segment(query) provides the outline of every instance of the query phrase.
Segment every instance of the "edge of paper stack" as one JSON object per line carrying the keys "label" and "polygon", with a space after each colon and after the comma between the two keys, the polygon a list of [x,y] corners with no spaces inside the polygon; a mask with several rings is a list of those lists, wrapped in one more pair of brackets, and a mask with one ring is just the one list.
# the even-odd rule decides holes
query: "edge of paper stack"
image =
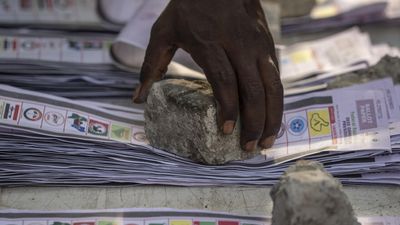
{"label": "edge of paper stack", "polygon": [[[229,213],[199,210],[185,210],[161,208],[151,208],[146,209],[136,208],[134,209],[117,209],[95,210],[77,210],[55,211],[40,211],[18,210],[0,210],[0,224],[5,225],[96,225],[271,225],[271,218],[263,216],[248,216]],[[400,224],[400,217],[383,216],[379,217],[359,217],[358,220],[363,225],[379,224],[384,225]]]}
{"label": "edge of paper stack", "polygon": [[400,104],[398,100],[400,86],[395,86],[390,78],[351,87],[308,94],[285,99],[285,110],[281,129],[273,148],[264,151],[265,155],[243,162],[233,162],[223,166],[209,166],[196,164],[190,161],[151,147],[147,144],[143,130],[143,110],[67,99],[25,90],[0,84],[0,158],[3,162],[0,168],[0,185],[82,185],[105,184],[111,185],[126,184],[161,184],[190,186],[197,185],[269,185],[275,183],[286,167],[299,157],[317,160],[323,163],[329,172],[341,179],[344,183],[353,184],[368,182],[398,184],[399,180],[396,174],[400,158],[398,153]]}
{"label": "edge of paper stack", "polygon": [[[42,185],[47,186],[163,184],[185,186],[261,185],[273,185],[290,164],[300,158],[320,161],[329,172],[346,184],[400,184],[400,86],[392,80],[393,74],[385,74],[385,78],[345,88],[328,90],[327,81],[376,65],[385,55],[400,57],[399,49],[386,44],[372,45],[369,35],[354,27],[326,38],[282,47],[279,52],[283,82],[285,87],[285,108],[282,125],[273,148],[264,150],[262,155],[250,160],[233,162],[220,166],[201,165],[148,145],[143,128],[144,122],[143,109],[138,106],[126,107],[114,103],[112,98],[130,98],[134,88],[139,82],[139,69],[151,25],[166,2],[148,0],[140,12],[127,12],[114,1],[69,1],[64,5],[57,1],[26,1],[4,0],[0,8],[0,119],[0,186]],[[185,53],[178,53],[171,67],[169,77],[204,78],[186,57]],[[128,23],[130,13],[134,13],[139,20]],[[91,99],[108,98],[108,103],[95,101]],[[127,23],[119,35],[114,33]],[[125,1],[129,4],[137,4],[141,1]],[[141,17],[148,12],[153,18]],[[102,13],[97,12],[98,7],[103,9]],[[118,61],[126,57],[128,61]]]}

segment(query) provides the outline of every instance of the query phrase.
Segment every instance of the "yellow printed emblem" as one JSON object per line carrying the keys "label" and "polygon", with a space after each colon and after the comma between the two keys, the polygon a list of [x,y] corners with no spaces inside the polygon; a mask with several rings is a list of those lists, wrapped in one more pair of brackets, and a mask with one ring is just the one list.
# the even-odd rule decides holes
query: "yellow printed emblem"
{"label": "yellow printed emblem", "polygon": [[303,63],[307,63],[311,62],[313,58],[313,54],[311,49],[303,49],[305,50],[301,50],[293,52],[290,55],[291,60],[295,63],[298,64]]}
{"label": "yellow printed emblem", "polygon": [[170,220],[169,225],[192,225],[192,221],[190,220]]}
{"label": "yellow printed emblem", "polygon": [[310,136],[313,137],[323,136],[330,135],[331,133],[330,118],[328,109],[320,109],[318,110],[308,111],[307,113],[309,125]]}

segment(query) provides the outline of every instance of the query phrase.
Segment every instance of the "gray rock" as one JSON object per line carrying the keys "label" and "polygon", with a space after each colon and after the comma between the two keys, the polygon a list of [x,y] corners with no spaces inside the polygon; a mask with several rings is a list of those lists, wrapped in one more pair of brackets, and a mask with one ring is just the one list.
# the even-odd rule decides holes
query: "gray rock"
{"label": "gray rock", "polygon": [[332,80],[328,82],[328,89],[332,89],[344,87],[349,86],[356,84],[365,83],[373,80],[380,79],[388,77],[392,77],[395,84],[400,84],[400,58],[396,57],[385,56],[375,65],[366,69],[356,71],[339,76]]}
{"label": "gray rock", "polygon": [[281,8],[281,16],[282,18],[293,17],[297,17],[309,15],[311,11],[316,4],[316,0],[280,0]]}
{"label": "gray rock", "polygon": [[322,165],[316,162],[308,161],[300,161],[289,168],[281,178],[279,183],[274,186],[270,194],[274,203],[272,215],[272,225],[360,225],[357,221],[350,203],[346,195],[341,189],[342,187],[339,181],[338,181],[325,171]]}
{"label": "gray rock", "polygon": [[158,82],[153,85],[147,100],[147,104],[145,110],[145,130],[147,138],[152,146],[159,148],[200,163],[220,165],[230,161],[247,159],[256,155],[259,151],[247,153],[240,149],[239,141],[239,125],[237,125],[232,135],[223,135],[217,127],[216,120],[216,106],[210,85],[205,81],[190,81],[184,80],[170,79]]}

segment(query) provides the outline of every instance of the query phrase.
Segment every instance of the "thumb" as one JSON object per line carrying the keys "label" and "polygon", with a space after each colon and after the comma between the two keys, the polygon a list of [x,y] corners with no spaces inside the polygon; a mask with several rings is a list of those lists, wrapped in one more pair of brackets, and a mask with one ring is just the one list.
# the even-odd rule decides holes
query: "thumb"
{"label": "thumb", "polygon": [[154,26],[153,27],[152,32],[143,63],[140,74],[140,81],[141,83],[135,92],[133,99],[134,103],[142,103],[146,101],[148,94],[153,83],[162,79],[167,70],[167,68],[173,57],[178,47],[170,43],[173,42],[168,42],[166,36],[162,35],[159,35]]}

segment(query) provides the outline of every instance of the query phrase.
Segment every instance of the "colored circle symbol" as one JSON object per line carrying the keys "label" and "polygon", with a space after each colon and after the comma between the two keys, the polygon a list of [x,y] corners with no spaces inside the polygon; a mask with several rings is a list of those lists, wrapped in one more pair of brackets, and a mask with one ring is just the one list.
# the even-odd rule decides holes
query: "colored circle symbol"
{"label": "colored circle symbol", "polygon": [[306,131],[307,125],[307,124],[306,120],[302,117],[293,117],[289,122],[289,129],[290,133],[297,136],[302,134]]}
{"label": "colored circle symbol", "polygon": [[26,119],[30,121],[37,121],[41,119],[42,117],[42,113],[39,109],[31,107],[31,108],[26,109],[23,114]]}
{"label": "colored circle symbol", "polygon": [[60,126],[64,124],[65,120],[64,116],[61,113],[57,112],[47,112],[44,117],[45,122],[48,124],[52,126]]}
{"label": "colored circle symbol", "polygon": [[139,142],[147,142],[147,140],[146,136],[144,132],[137,132],[133,134],[134,141],[135,140]]}

